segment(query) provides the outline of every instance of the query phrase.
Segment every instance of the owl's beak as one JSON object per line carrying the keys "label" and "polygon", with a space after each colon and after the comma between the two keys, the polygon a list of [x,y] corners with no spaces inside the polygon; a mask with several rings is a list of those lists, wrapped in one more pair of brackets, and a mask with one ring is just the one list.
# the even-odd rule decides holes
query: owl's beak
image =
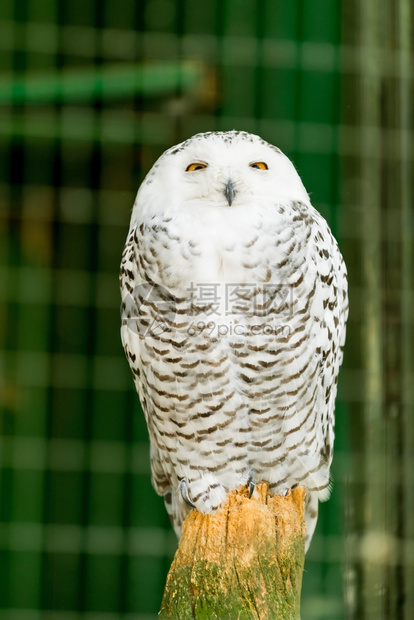
{"label": "owl's beak", "polygon": [[224,193],[229,206],[231,206],[235,196],[235,191],[234,187],[233,182],[229,179],[225,187]]}

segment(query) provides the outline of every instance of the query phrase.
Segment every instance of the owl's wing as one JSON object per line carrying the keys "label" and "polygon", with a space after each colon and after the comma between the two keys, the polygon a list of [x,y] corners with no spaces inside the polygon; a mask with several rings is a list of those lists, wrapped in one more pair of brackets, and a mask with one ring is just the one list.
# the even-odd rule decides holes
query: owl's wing
{"label": "owl's wing", "polygon": [[164,496],[170,491],[171,487],[170,481],[166,474],[164,470],[159,451],[155,443],[151,441],[150,448],[151,477],[152,483],[154,488],[159,495]]}
{"label": "owl's wing", "polygon": [[317,320],[318,342],[317,352],[320,357],[320,386],[324,405],[322,417],[324,431],[324,454],[327,464],[331,464],[333,452],[334,434],[334,415],[339,369],[342,362],[346,330],[345,326],[348,315],[347,274],[345,264],[336,241],[325,221],[318,215],[318,222],[319,232],[323,231],[323,237],[320,241],[319,250],[325,258],[319,262],[319,271],[317,285],[316,306],[314,310],[314,316]]}
{"label": "owl's wing", "polygon": [[140,272],[140,266],[135,231],[131,230],[123,251],[120,272],[120,285],[122,301],[121,316],[122,316],[121,337],[126,357],[128,361],[146,420],[148,428],[150,441],[150,455],[152,479],[152,483],[157,493],[164,496],[170,490],[170,481],[164,470],[157,446],[154,440],[154,433],[152,421],[154,413],[151,409],[150,400],[147,396],[147,387],[143,378],[141,363],[141,353],[142,341],[140,303],[139,295],[146,290],[145,274]]}

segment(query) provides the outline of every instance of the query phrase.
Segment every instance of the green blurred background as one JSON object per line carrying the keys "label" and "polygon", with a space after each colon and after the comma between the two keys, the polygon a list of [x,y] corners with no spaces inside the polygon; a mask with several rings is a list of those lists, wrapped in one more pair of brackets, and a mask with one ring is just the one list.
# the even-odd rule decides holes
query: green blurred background
{"label": "green blurred background", "polygon": [[254,132],[280,147],[294,162],[315,205],[327,219],[339,241],[349,269],[351,311],[344,368],[340,377],[332,498],[320,508],[319,524],[305,564],[301,620],[408,620],[414,618],[413,229],[413,6],[409,0],[208,0],[70,0],[0,0],[0,465],[0,620],[155,620],[176,542],[161,500],[151,488],[147,433],[119,336],[118,268],[135,194],[145,173],[164,149],[200,131],[238,129]]}

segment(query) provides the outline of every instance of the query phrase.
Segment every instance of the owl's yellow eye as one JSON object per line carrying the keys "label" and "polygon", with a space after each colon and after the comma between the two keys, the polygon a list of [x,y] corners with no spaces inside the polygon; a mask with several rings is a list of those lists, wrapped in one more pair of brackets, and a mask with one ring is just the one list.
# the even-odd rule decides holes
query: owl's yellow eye
{"label": "owl's yellow eye", "polygon": [[192,163],[187,166],[186,171],[187,172],[191,172],[203,169],[207,167],[207,164],[199,162],[195,162],[197,163]]}
{"label": "owl's yellow eye", "polygon": [[250,164],[250,167],[255,168],[253,169],[268,170],[268,167],[266,163],[264,162],[254,162]]}

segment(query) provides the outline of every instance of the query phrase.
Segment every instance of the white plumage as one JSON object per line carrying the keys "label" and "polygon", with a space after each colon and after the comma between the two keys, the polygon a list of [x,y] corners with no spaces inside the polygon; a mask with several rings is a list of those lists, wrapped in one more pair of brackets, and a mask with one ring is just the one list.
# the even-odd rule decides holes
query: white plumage
{"label": "white plumage", "polygon": [[346,270],[340,251],[324,218],[313,208],[294,166],[280,150],[254,135],[235,131],[199,134],[163,153],[141,185],[135,204],[121,265],[122,339],[148,425],[151,447],[152,484],[163,497],[178,535],[190,504],[204,513],[216,510],[231,489],[260,480],[268,481],[273,493],[282,493],[299,484],[307,487],[306,519],[308,524],[307,547],[316,525],[318,501],[328,498],[334,435],[334,408],[338,373],[341,362],[348,308]]}

